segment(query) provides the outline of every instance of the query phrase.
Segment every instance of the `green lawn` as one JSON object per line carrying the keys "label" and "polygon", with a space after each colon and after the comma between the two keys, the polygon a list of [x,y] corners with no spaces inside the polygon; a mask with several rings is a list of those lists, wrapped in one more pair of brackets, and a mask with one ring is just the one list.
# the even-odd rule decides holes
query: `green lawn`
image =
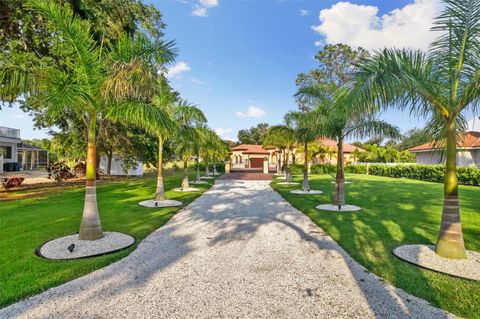
{"label": "green lawn", "polygon": [[[308,196],[290,194],[289,190],[300,187],[285,185],[277,185],[275,179],[272,185],[278,192],[298,209],[307,215],[336,241],[355,259],[371,271],[396,286],[412,294],[425,299],[436,306],[461,316],[472,318],[480,318],[480,283],[456,278],[416,267],[398,259],[391,254],[392,249],[399,245],[412,243],[427,244],[435,244],[440,222],[444,185],[405,179],[396,179],[374,176],[349,174],[346,179],[355,182],[346,186],[346,203],[363,207],[359,213],[346,212],[342,213],[324,212],[315,209],[316,205],[330,202],[334,188],[333,179],[328,175],[314,175],[310,177],[312,189],[321,189],[325,194]],[[480,251],[480,187],[460,186],[460,195],[461,214],[466,249]],[[301,181],[301,176],[296,176],[295,181]]]}
{"label": "green lawn", "polygon": [[[65,191],[50,193],[44,197],[0,202],[0,307],[88,273],[105,266],[126,256],[135,249],[139,242],[150,233],[164,224],[180,209],[178,208],[147,209],[136,205],[141,200],[152,198],[155,190],[156,178],[135,178],[98,184],[98,200],[103,229],[107,231],[117,231],[134,235],[137,240],[135,245],[123,251],[104,256],[68,261],[55,261],[42,259],[34,254],[37,247],[48,240],[77,232],[83,208],[84,186],[69,186]],[[179,193],[168,191],[167,198],[181,200],[185,205],[198,197],[201,193]],[[176,173],[166,178],[165,185],[167,190],[180,186],[182,174]],[[200,184],[202,192],[209,188]]]}

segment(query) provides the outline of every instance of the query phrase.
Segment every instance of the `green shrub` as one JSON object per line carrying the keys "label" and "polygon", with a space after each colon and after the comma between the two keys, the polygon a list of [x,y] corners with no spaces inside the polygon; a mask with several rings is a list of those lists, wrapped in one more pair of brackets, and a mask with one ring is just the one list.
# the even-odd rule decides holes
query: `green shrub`
{"label": "green shrub", "polygon": [[[398,178],[406,178],[432,182],[443,183],[446,170],[445,165],[404,164],[391,165],[383,164],[349,164],[345,166],[345,173],[362,174],[367,174],[367,165],[368,165],[368,174],[387,177]],[[480,186],[480,169],[473,167],[457,167],[457,174],[459,184],[476,186]],[[336,166],[328,164],[313,164],[311,168],[311,174],[336,174]],[[303,171],[303,164],[291,164],[291,170],[292,174],[301,174]]]}
{"label": "green shrub", "polygon": [[[370,164],[368,167],[368,174],[396,178],[406,178],[432,182],[443,183],[446,170],[445,165],[425,165],[421,164],[401,165]],[[459,184],[478,186],[480,185],[480,170],[474,167],[458,167],[457,170],[458,180]],[[361,166],[365,164],[357,164]],[[358,165],[350,165],[354,167]]]}
{"label": "green shrub", "polygon": [[[223,162],[216,162],[216,168],[217,172],[222,173],[225,171],[225,166]],[[205,164],[204,162],[200,162],[199,165],[201,173],[205,171]],[[213,173],[213,164],[211,163],[209,163],[209,172],[212,173]],[[192,167],[194,168],[196,167],[195,164],[194,163]]]}

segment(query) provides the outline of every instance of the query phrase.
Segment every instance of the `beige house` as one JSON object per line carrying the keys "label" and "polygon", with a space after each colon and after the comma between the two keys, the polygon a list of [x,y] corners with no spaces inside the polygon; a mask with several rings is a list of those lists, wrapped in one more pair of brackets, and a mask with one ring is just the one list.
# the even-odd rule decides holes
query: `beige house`
{"label": "beige house", "polygon": [[[283,165],[285,154],[281,153],[280,149],[272,147],[263,147],[262,145],[250,144],[242,144],[232,148],[230,158],[232,165],[232,169],[262,169],[264,161],[267,159],[270,171],[275,171],[277,166],[277,160]],[[327,138],[322,138],[317,141],[321,152],[313,157],[313,164],[322,163],[327,163],[335,166],[337,162],[337,142]],[[345,164],[356,162],[355,154],[358,152],[364,152],[364,150],[349,144],[344,143],[343,147]],[[302,148],[294,149],[286,154],[287,160],[293,163],[304,163],[304,154]]]}
{"label": "beige house", "polygon": [[[469,131],[464,134],[457,146],[457,165],[466,167],[469,166],[475,166],[480,168],[480,131]],[[440,164],[445,163],[445,158],[443,155],[443,149],[435,146],[431,143],[426,143],[410,149],[408,150],[416,155],[416,163],[421,164]]]}

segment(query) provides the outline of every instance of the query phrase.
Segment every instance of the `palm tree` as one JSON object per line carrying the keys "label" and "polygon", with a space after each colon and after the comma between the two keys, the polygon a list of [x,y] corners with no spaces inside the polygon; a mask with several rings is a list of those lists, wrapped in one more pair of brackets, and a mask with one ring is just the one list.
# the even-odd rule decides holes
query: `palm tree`
{"label": "palm tree", "polygon": [[145,113],[158,113],[146,103],[135,105],[131,101],[147,101],[153,94],[154,73],[151,65],[158,60],[164,62],[173,60],[174,56],[172,49],[173,43],[154,43],[142,36],[131,38],[124,36],[119,37],[114,44],[106,42],[100,44],[94,40],[89,31],[91,29],[89,23],[76,18],[68,8],[59,6],[49,1],[34,0],[30,2],[32,8],[40,13],[44,18],[49,20],[58,33],[58,39],[63,51],[70,49],[66,54],[73,61],[59,66],[46,61],[27,70],[8,64],[3,66],[0,72],[1,93],[10,96],[24,94],[35,104],[43,106],[47,116],[56,117],[62,116],[68,107],[78,116],[83,119],[87,128],[87,145],[86,194],[79,234],[80,240],[95,240],[103,237],[97,204],[95,179],[96,175],[96,135],[99,118],[108,117],[111,112],[123,113],[127,117],[135,117]]}
{"label": "palm tree", "polygon": [[480,2],[472,0],[444,0],[445,8],[442,14],[436,18],[433,29],[442,33],[431,45],[428,53],[417,51],[386,49],[360,63],[353,86],[344,93],[344,98],[355,105],[362,111],[376,107],[394,106],[403,109],[409,109],[411,114],[430,117],[427,126],[433,133],[438,147],[445,147],[446,167],[442,220],[435,251],[441,257],[462,259],[466,258],[458,200],[458,186],[456,166],[456,148],[458,137],[465,129],[464,113],[478,110],[480,91]]}
{"label": "palm tree", "polygon": [[[178,97],[178,93],[172,90],[163,76],[158,76],[156,83],[155,94],[149,103],[156,112],[146,112],[142,114],[133,114],[130,116],[125,116],[125,112],[122,111],[118,112],[118,108],[110,114],[110,118],[122,122],[132,123],[142,127],[146,128],[148,132],[156,136],[158,140],[158,152],[157,163],[158,163],[156,192],[155,193],[153,207],[158,206],[158,202],[166,201],[164,183],[163,159],[164,145],[167,139],[171,138],[178,126],[174,119],[174,104]],[[150,202],[145,204],[150,207]]]}
{"label": "palm tree", "polygon": [[367,113],[354,112],[348,104],[333,100],[328,100],[332,97],[339,96],[340,88],[333,89],[335,92],[327,92],[322,88],[311,86],[305,86],[299,89],[296,95],[300,99],[313,101],[313,103],[317,102],[317,107],[311,112],[317,116],[317,122],[322,126],[323,136],[331,138],[337,141],[337,161],[335,187],[335,192],[333,200],[333,205],[338,207],[339,211],[346,205],[344,187],[345,180],[344,165],[344,157],[343,146],[345,139],[350,137],[363,138],[373,135],[373,136],[397,138],[401,135],[398,128]]}
{"label": "palm tree", "polygon": [[184,171],[181,187],[183,189],[189,189],[188,160],[194,153],[195,155],[199,137],[200,139],[199,133],[197,128],[206,122],[205,116],[201,110],[194,105],[182,100],[177,107],[176,112],[176,120],[179,126],[176,132],[176,137],[175,141],[176,147],[176,152],[183,161],[183,173]]}
{"label": "palm tree", "polygon": [[222,140],[217,135],[217,142],[214,144],[212,157],[213,173],[214,176],[219,174],[217,171],[216,163],[220,160],[224,160],[228,155],[229,153],[229,149],[225,142]]}
{"label": "palm tree", "polygon": [[303,178],[302,191],[309,192],[310,188],[308,178],[308,164],[310,155],[309,148],[309,144],[315,141],[321,134],[321,127],[318,122],[316,114],[309,112],[290,111],[286,114],[284,118],[288,126],[293,128],[294,135],[297,145],[303,147],[304,157]]}
{"label": "palm tree", "polygon": [[286,123],[285,125],[276,125],[269,128],[265,136],[263,143],[264,146],[269,147],[273,146],[279,148],[282,152],[284,156],[283,162],[283,166],[285,169],[285,178],[287,183],[292,183],[292,180],[290,172],[290,161],[289,156],[294,145],[295,144],[294,129]]}

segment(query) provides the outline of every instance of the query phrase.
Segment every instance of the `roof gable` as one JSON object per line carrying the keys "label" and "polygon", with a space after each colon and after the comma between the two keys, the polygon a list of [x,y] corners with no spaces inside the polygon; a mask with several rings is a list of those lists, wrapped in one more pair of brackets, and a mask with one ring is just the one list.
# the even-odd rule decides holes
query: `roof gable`
{"label": "roof gable", "polygon": [[[480,148],[480,132],[474,131],[469,131],[464,134],[462,138],[458,141],[457,147],[462,148]],[[429,142],[431,143],[426,143],[409,149],[410,152],[422,151],[426,151],[436,149],[440,149],[444,146],[440,145],[435,146],[433,142]]]}

